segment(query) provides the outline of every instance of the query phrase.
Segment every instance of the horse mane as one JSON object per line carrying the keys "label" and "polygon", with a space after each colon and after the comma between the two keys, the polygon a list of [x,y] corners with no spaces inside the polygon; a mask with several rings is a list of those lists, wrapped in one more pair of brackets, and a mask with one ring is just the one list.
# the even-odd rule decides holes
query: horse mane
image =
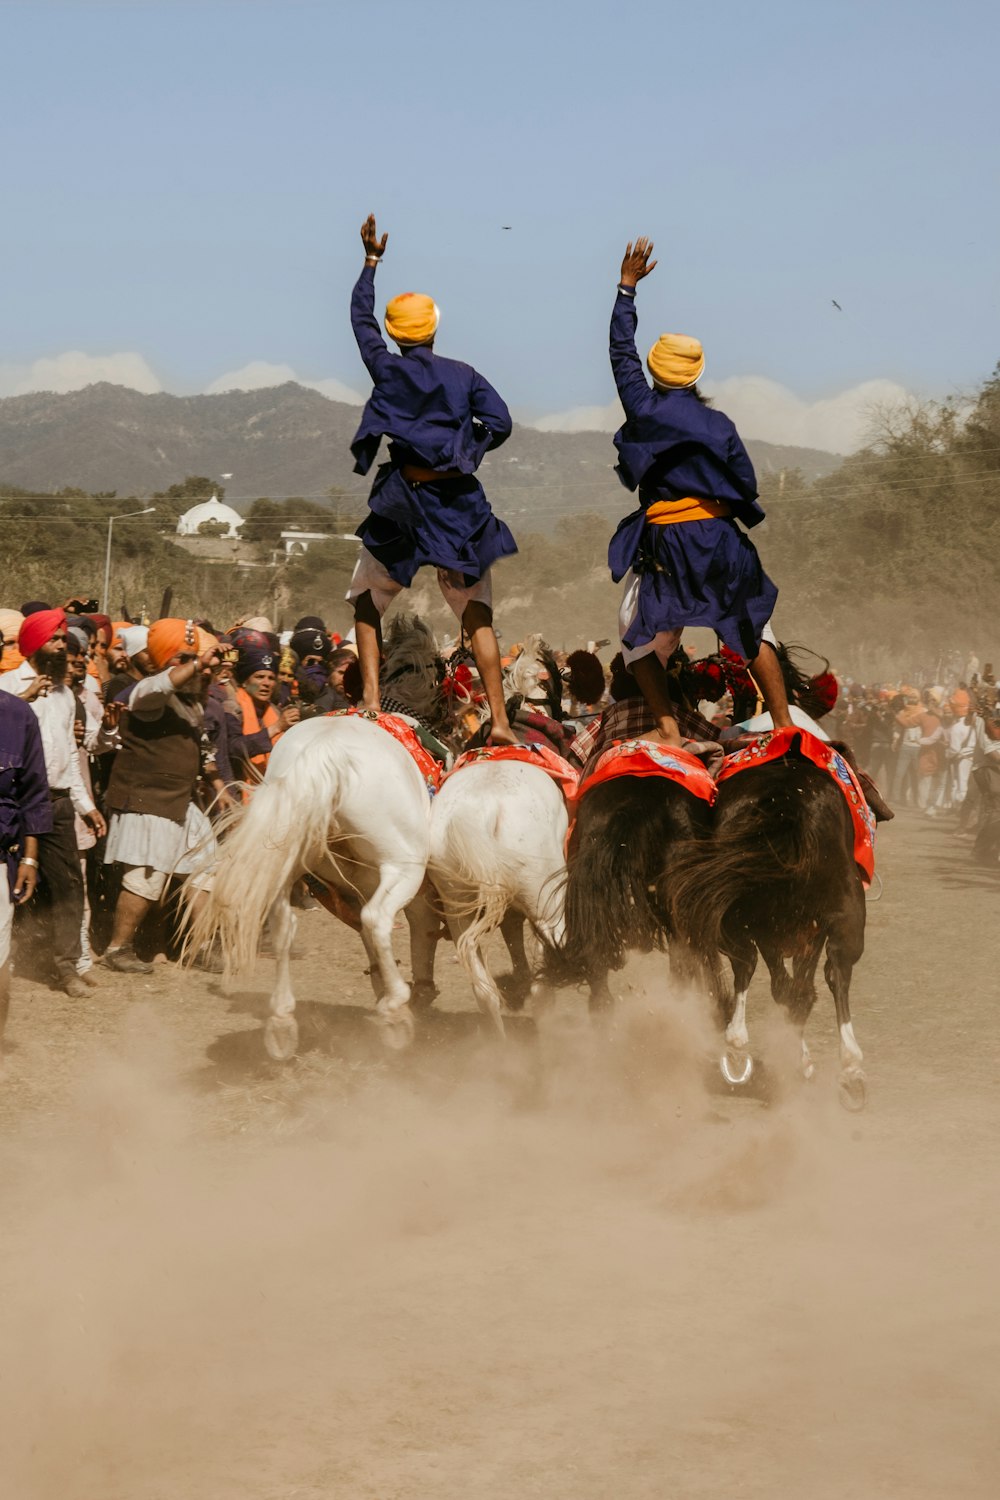
{"label": "horse mane", "polygon": [[440,688],[443,669],[435,637],[429,626],[418,615],[402,612],[392,617],[384,642],[385,659],[380,681],[394,698],[415,717],[434,723],[442,718],[442,702]]}

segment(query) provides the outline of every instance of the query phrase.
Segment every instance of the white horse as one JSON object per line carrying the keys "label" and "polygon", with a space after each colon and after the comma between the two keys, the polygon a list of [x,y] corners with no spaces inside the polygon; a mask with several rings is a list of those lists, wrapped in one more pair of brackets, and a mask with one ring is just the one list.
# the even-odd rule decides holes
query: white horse
{"label": "white horse", "polygon": [[269,926],[276,962],[276,977],[265,1028],[265,1048],[275,1061],[293,1057],[299,1040],[289,958],[296,922],[289,900],[292,885],[304,874],[314,874],[359,913],[361,935],[368,956],[378,1015],[392,1044],[406,1043],[412,1033],[410,990],[398,971],[390,939],[395,918],[416,896],[424,880],[430,849],[430,796],[414,761],[398,741],[377,725],[359,716],[318,718],[295,726],[274,746],[263,781],[254,790],[248,806],[232,815],[218,855],[213,888],[197,910],[187,898],[188,952],[217,940],[229,975],[252,969],[265,920]]}
{"label": "white horse", "polygon": [[562,942],[567,812],[559,784],[537,766],[513,760],[481,761],[464,766],[446,779],[432,806],[428,876],[440,900],[438,910],[424,891],[407,912],[411,935],[415,1003],[429,1004],[434,999],[433,964],[440,928],[439,909],[443,914],[480,1008],[501,1037],[504,1033],[501,994],[484,957],[484,943],[500,926],[514,962],[514,988],[526,996],[531,980],[523,945],[523,922],[526,918],[540,938],[554,946]]}

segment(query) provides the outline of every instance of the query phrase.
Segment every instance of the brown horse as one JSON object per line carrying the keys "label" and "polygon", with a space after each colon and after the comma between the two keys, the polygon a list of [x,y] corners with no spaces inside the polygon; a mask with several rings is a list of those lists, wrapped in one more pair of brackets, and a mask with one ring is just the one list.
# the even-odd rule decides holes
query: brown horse
{"label": "brown horse", "polygon": [[855,862],[853,826],[848,803],[832,776],[798,753],[802,742],[797,735],[784,757],[745,770],[720,783],[711,839],[675,853],[669,888],[672,926],[702,958],[709,971],[720,976],[719,954],[731,960],[734,982],[733,994],[715,986],[727,1047],[721,1066],[729,1083],[748,1083],[753,1068],[746,1021],[746,999],[759,951],[769,969],[773,999],[786,1007],[801,1036],[803,1068],[808,1078],[813,1070],[803,1032],[816,999],[815,972],[826,947],[825,980],[833,993],[840,1036],[840,1097],[846,1108],[862,1109],[867,1098],[862,1055],[851,1022],[849,995],[852,970],[863,955],[866,908],[861,872]]}

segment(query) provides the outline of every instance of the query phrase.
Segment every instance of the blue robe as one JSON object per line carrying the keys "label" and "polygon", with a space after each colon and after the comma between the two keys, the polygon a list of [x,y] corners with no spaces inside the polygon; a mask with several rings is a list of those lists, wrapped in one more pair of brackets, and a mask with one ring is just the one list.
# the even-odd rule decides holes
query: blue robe
{"label": "blue robe", "polygon": [[[352,328],[374,388],[351,446],[356,472],[364,474],[370,470],[383,437],[389,439],[389,461],[378,468],[369,499],[370,513],[356,533],[397,582],[408,587],[419,568],[427,563],[461,573],[467,586],[477,581],[498,558],[518,551],[509,529],[493,513],[475,473],[486,452],[502,445],[513,427],[507,406],[486,380],[468,365],[436,355],[424,345],[395,354],[388,350],[374,312],[374,267],[365,266],[355,286],[351,304]],[[415,484],[406,480],[401,471],[405,464],[436,470],[459,470],[459,477]]]}
{"label": "blue robe", "polygon": [[52,808],[38,720],[28,703],[10,694],[4,694],[0,706],[0,857],[5,867],[0,873],[0,879],[7,879],[12,892],[26,836],[42,836],[52,831]]}
{"label": "blue robe", "polygon": [[609,567],[616,582],[632,568],[640,576],[639,609],[623,643],[630,648],[646,644],[658,633],[694,625],[712,628],[728,646],[748,660],[757,656],[764,626],[773,612],[778,590],[764,572],[754,546],[733,519],[705,519],[660,526],[646,522],[645,511],[653,502],[691,497],[726,502],[735,516],[749,528],[763,520],[752,463],[731,419],[702,403],[691,389],[664,391],[650,387],[635,342],[637,320],[634,298],[619,290],[612,315],[610,345],[611,363],[627,421],[613,439],[619,455],[617,472],[624,487],[639,494],[641,507],[623,518],[609,546]]}

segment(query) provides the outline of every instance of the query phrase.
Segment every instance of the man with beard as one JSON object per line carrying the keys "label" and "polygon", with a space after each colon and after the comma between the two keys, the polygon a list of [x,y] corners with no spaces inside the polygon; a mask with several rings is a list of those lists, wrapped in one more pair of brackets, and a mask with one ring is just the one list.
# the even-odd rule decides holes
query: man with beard
{"label": "man with beard", "polygon": [[62,609],[36,611],[25,618],[18,635],[18,647],[24,659],[19,667],[0,676],[0,689],[29,703],[39,724],[52,808],[52,831],[39,836],[39,871],[51,902],[51,957],[56,983],[72,998],[83,998],[89,991],[75,969],[82,953],[80,937],[84,911],[84,895],[75,831],[75,812],[79,814],[98,838],[105,833],[105,823],[82,781],[75,729],[75,698],[67,683],[66,615]]}
{"label": "man with beard", "polygon": [[171,876],[191,875],[206,888],[216,849],[210,822],[194,798],[208,756],[204,724],[204,703],[220,659],[219,642],[191,621],[161,618],[149,628],[147,647],[155,672],[134,686],[121,720],[121,748],[116,757],[106,797],[112,818],[103,860],[125,866],[105,964],[117,973],[146,974],[153,968],[135,953],[134,939],[142,920],[162,897]]}

